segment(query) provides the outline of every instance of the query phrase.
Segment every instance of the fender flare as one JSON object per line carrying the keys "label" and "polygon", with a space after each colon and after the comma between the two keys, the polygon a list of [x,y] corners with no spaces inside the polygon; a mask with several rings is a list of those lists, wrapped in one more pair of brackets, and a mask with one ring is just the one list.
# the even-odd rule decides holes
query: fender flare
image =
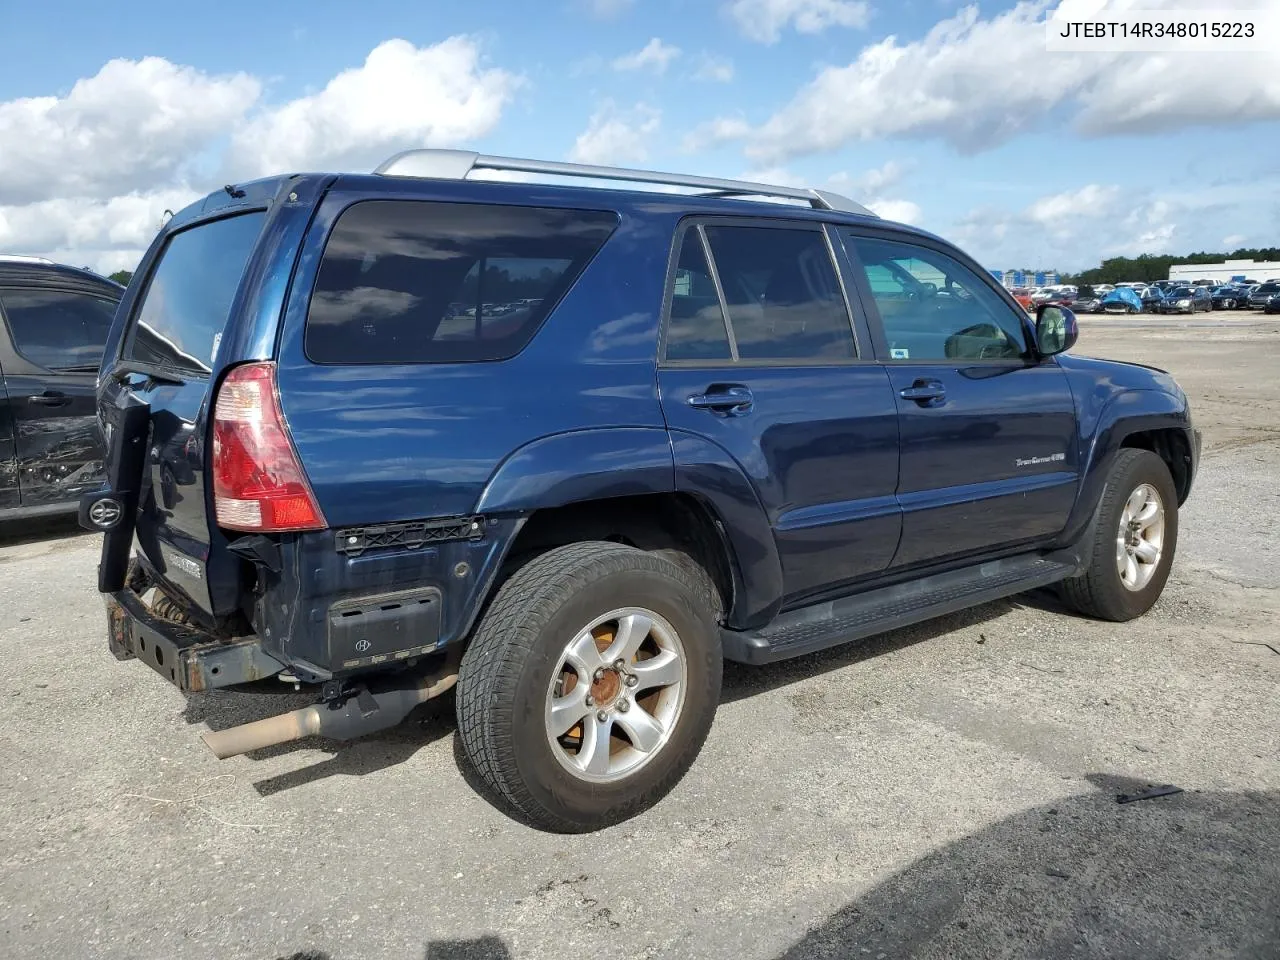
{"label": "fender flare", "polygon": [[1101,497],[1114,458],[1126,439],[1136,433],[1169,429],[1190,430],[1190,416],[1185,399],[1162,390],[1126,389],[1113,395],[1099,412],[1092,435],[1082,439],[1084,445],[1079,493],[1064,540],[1075,540],[1087,526]]}

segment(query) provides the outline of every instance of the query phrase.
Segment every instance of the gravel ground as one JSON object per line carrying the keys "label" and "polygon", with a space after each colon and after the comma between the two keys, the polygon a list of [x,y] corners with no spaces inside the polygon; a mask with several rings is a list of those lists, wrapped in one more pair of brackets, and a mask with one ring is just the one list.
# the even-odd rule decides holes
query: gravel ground
{"label": "gravel ground", "polygon": [[[0,533],[0,925],[3,957],[202,958],[554,958],[995,957],[1280,957],[1280,492],[1280,426],[1271,392],[1280,380],[1280,324],[1242,315],[1189,321],[1084,319],[1080,352],[1153,363],[1174,371],[1191,396],[1208,452],[1183,519],[1180,554],[1164,598],[1145,619],[1123,626],[1066,616],[1048,595],[1024,596],[769,669],[729,668],[723,704],[703,755],[670,798],[637,820],[592,836],[561,838],[522,827],[482,797],[460,756],[450,702],[438,702],[398,730],[344,745],[310,742],[216,762],[197,734],[295,707],[296,695],[225,692],[188,700],[139,663],[117,664],[105,650],[103,610],[94,590],[97,544],[63,523]],[[1184,788],[1178,795],[1118,806],[1115,795],[1166,782]]]}

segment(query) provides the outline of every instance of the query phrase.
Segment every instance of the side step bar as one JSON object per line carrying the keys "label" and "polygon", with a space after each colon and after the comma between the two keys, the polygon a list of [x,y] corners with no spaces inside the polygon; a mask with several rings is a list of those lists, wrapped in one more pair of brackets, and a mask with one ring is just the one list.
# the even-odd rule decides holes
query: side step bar
{"label": "side step bar", "polygon": [[770,625],[755,631],[721,631],[725,659],[748,664],[761,665],[803,655],[850,642],[1060,581],[1077,572],[1072,564],[1037,557],[1019,557],[985,563],[781,613]]}

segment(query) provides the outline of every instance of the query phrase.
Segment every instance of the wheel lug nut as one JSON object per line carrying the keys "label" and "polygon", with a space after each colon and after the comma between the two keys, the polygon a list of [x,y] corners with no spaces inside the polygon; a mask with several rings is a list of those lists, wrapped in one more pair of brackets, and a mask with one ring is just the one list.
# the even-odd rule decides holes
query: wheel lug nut
{"label": "wheel lug nut", "polygon": [[594,705],[594,698],[588,693],[585,697],[585,706],[590,707]]}
{"label": "wheel lug nut", "polygon": [[633,674],[626,675],[625,684],[628,687],[633,687],[638,686],[639,678]]}
{"label": "wheel lug nut", "polygon": [[599,710],[596,715],[598,722],[603,723],[607,721],[609,716],[607,711],[603,710]]}
{"label": "wheel lug nut", "polygon": [[623,658],[618,658],[613,664],[613,668],[618,671],[622,671],[626,667],[626,662]]}
{"label": "wheel lug nut", "polygon": [[617,705],[617,711],[624,713],[629,711],[630,705],[628,701],[624,699],[619,701]]}
{"label": "wheel lug nut", "polygon": [[603,679],[605,672],[603,668],[597,668],[593,673],[593,681],[598,682]]}

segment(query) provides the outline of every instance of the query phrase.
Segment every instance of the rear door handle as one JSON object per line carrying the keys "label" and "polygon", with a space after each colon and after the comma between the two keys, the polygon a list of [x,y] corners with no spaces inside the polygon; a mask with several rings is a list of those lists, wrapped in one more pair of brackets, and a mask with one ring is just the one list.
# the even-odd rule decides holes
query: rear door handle
{"label": "rear door handle", "polygon": [[30,403],[45,406],[62,406],[70,403],[71,398],[67,395],[63,393],[54,391],[48,391],[39,395],[34,395],[27,398]]}
{"label": "rear door handle", "polygon": [[705,393],[689,396],[686,402],[693,409],[705,409],[738,415],[749,412],[753,404],[753,396],[750,390],[744,386],[717,387],[713,385]]}
{"label": "rear door handle", "polygon": [[939,380],[916,380],[912,386],[901,390],[900,395],[903,399],[915,402],[922,407],[934,407],[944,405],[946,397],[946,391],[944,386]]}

